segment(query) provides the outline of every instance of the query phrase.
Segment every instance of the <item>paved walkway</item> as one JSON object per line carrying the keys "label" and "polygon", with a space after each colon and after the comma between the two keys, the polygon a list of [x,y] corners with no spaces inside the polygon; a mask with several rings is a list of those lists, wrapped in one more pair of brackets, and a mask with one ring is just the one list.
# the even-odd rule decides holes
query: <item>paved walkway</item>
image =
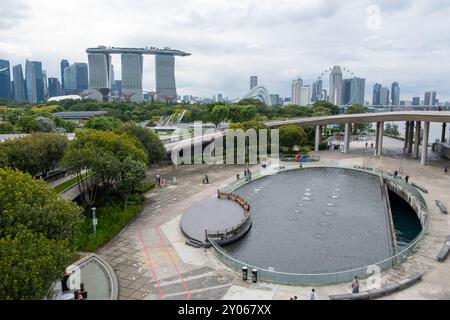
{"label": "paved walkway", "polygon": [[[115,268],[119,281],[119,299],[288,299],[295,295],[305,300],[311,288],[279,285],[261,282],[254,284],[242,281],[239,274],[230,270],[219,261],[211,249],[198,249],[187,246],[179,226],[182,213],[197,201],[214,197],[218,188],[234,180],[236,173],[242,173],[244,167],[228,166],[181,166],[175,170],[169,166],[153,169],[149,174],[151,181],[157,172],[170,183],[167,187],[153,190],[146,194],[147,203],[142,213],[98,253]],[[447,191],[450,187],[450,176],[444,175],[443,168],[450,163],[446,161],[431,161],[429,166],[420,169],[418,160],[411,160],[403,156],[395,140],[391,144],[386,141],[384,151],[389,157],[376,158],[364,152],[365,145],[352,141],[349,155],[336,151],[324,151],[319,153],[321,161],[339,161],[343,164],[356,164],[381,168],[393,171],[400,169],[401,175],[409,174],[411,180],[427,188],[430,192],[424,195],[430,210],[430,223],[428,231],[416,254],[400,266],[383,273],[383,283],[397,281],[415,271],[426,271],[423,281],[408,289],[387,297],[389,299],[450,299],[450,259],[443,263],[438,263],[434,259],[450,230],[450,218],[440,213],[433,201],[439,199],[450,209],[450,195]],[[327,299],[330,294],[350,292],[349,284],[317,287],[318,299]],[[211,185],[202,185],[202,176],[208,174]],[[172,183],[172,178],[176,176],[176,184]],[[366,284],[363,280],[361,291]]]}

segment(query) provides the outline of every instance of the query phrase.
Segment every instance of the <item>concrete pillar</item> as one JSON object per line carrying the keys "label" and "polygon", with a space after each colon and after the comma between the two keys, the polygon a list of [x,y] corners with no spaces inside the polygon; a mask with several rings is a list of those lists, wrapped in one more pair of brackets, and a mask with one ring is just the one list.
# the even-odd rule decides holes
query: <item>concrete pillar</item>
{"label": "concrete pillar", "polygon": [[381,122],[377,122],[376,125],[376,130],[375,139],[376,137],[375,146],[375,150],[374,155],[377,156],[378,156],[378,151],[379,139],[380,123]]}
{"label": "concrete pillar", "polygon": [[316,152],[319,151],[320,137],[320,126],[318,125],[316,125],[315,140],[315,147],[314,149]]}
{"label": "concrete pillar", "polygon": [[412,149],[414,133],[414,122],[412,121],[410,121],[409,129],[408,142],[408,154],[410,154],[412,153]]}
{"label": "concrete pillar", "polygon": [[344,153],[346,153],[348,152],[349,144],[349,123],[345,123],[345,127],[344,140]]}
{"label": "concrete pillar", "polygon": [[383,138],[384,126],[384,122],[380,122],[379,134],[378,143],[377,155],[380,157],[382,156],[382,150]]}
{"label": "concrete pillar", "polygon": [[415,136],[414,153],[414,158],[418,158],[419,157],[419,153],[420,137],[420,129],[421,123],[420,121],[416,121]]}
{"label": "concrete pillar", "polygon": [[441,141],[443,144],[445,141],[445,136],[446,124],[445,121],[442,125]]}
{"label": "concrete pillar", "polygon": [[422,144],[421,157],[421,165],[424,166],[426,165],[427,155],[428,144],[429,130],[429,121],[424,121],[424,127]]}
{"label": "concrete pillar", "polygon": [[349,132],[347,142],[347,151],[349,151],[349,146],[351,141],[352,129],[352,124],[349,124]]}
{"label": "concrete pillar", "polygon": [[410,122],[408,121],[406,121],[405,125],[404,146],[404,150],[403,148],[404,153],[406,153],[408,145],[409,137],[409,130]]}

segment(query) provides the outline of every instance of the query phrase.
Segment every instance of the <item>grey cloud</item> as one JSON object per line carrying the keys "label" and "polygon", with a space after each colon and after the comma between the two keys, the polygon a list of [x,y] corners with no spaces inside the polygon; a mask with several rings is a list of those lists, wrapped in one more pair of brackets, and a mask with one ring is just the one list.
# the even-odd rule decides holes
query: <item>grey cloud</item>
{"label": "grey cloud", "polygon": [[0,29],[9,29],[15,26],[26,17],[27,11],[29,7],[28,3],[24,0],[14,0],[16,1],[0,0]]}

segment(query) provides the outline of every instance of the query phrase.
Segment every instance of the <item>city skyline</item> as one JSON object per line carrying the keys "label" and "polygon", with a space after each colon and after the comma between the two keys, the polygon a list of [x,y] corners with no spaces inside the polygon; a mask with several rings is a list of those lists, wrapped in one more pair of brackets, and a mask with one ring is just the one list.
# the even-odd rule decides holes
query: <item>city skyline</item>
{"label": "city skyline", "polygon": [[[290,95],[290,82],[299,76],[305,79],[315,79],[321,70],[333,65],[349,65],[358,76],[366,78],[368,89],[376,82],[390,84],[395,80],[402,85],[402,96],[416,96],[425,91],[435,90],[443,100],[450,100],[450,89],[446,84],[445,74],[449,71],[450,66],[443,64],[450,51],[448,38],[450,29],[445,18],[450,11],[450,4],[444,2],[432,3],[424,1],[400,1],[393,3],[384,0],[376,2],[381,11],[380,27],[369,27],[367,10],[372,1],[284,1],[275,7],[264,1],[256,2],[218,1],[213,4],[197,1],[192,6],[177,0],[168,4],[158,0],[149,4],[139,0],[133,7],[117,1],[110,1],[107,6],[82,0],[75,3],[71,1],[19,1],[12,3],[1,3],[2,10],[8,13],[8,19],[0,18],[2,43],[0,57],[9,60],[11,65],[23,64],[26,59],[42,61],[50,77],[60,77],[58,63],[63,57],[71,61],[88,62],[84,49],[104,43],[113,45],[130,46],[152,45],[184,48],[193,54],[191,58],[176,62],[178,94],[192,94],[207,96],[219,91],[230,97],[240,97],[246,92],[249,75],[258,74],[270,91],[285,96]],[[154,89],[154,64],[149,61],[143,65],[143,89]],[[114,57],[112,63],[119,66],[118,57]],[[294,32],[299,29],[308,29],[308,32]],[[148,21],[152,21],[152,27],[148,29]],[[366,89],[366,101],[370,97]],[[161,12],[172,12],[162,16]]]}

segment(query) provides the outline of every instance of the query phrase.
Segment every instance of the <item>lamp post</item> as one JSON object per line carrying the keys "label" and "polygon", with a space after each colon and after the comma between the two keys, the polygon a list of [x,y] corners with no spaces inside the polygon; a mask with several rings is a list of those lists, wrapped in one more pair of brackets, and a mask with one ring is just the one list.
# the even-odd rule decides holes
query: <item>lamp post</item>
{"label": "lamp post", "polygon": [[94,207],[92,207],[93,214],[93,218],[92,223],[93,221],[94,238],[96,235],[96,227],[97,223],[96,212],[96,208]]}

